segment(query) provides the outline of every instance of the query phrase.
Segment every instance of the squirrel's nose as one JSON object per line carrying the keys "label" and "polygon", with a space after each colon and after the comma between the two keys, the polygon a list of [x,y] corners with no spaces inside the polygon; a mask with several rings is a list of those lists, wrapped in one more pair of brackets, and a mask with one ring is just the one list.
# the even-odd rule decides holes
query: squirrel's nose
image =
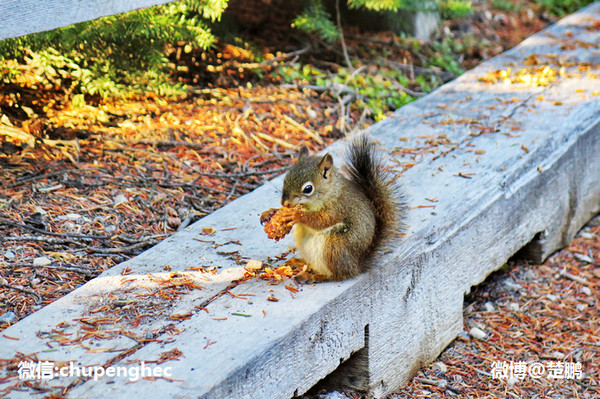
{"label": "squirrel's nose", "polygon": [[282,206],[286,207],[287,206],[290,204],[289,195],[289,194],[285,189],[282,194],[281,201]]}

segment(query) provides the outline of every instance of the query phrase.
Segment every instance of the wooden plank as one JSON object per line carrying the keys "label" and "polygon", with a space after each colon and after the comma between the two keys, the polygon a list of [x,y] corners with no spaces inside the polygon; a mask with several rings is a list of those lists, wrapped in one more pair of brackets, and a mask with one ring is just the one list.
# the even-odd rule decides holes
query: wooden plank
{"label": "wooden plank", "polygon": [[[171,367],[173,381],[164,379],[129,382],[123,377],[104,377],[96,381],[69,377],[37,382],[43,387],[70,385],[72,397],[97,397],[135,395],[146,397],[261,398],[286,398],[302,393],[336,369],[340,362],[361,349],[365,357],[345,370],[345,375],[364,375],[371,395],[380,398],[405,382],[416,369],[435,358],[462,328],[463,295],[535,237],[544,236],[543,257],[568,242],[585,221],[600,210],[600,79],[599,32],[587,28],[600,19],[600,4],[595,4],[525,41],[519,47],[486,63],[369,129],[398,170],[413,162],[400,179],[409,196],[409,233],[403,242],[379,260],[372,271],[349,281],[301,285],[294,295],[283,284],[273,285],[254,279],[238,284],[245,258],[266,261],[283,253],[291,243],[289,237],[277,243],[267,239],[257,221],[261,211],[278,205],[282,179],[275,180],[196,223],[135,258],[108,271],[81,288],[10,327],[3,333],[20,341],[0,337],[0,358],[16,358],[17,351],[54,362],[76,359],[78,365],[110,365],[123,367],[160,360],[163,354],[179,352],[178,360],[166,360],[161,367]],[[86,327],[72,319],[93,315],[108,317],[108,313],[90,311],[128,301],[144,311],[158,310],[131,331],[148,340],[134,340],[122,335],[76,345],[57,346],[56,329],[76,336]],[[560,56],[572,63],[547,87],[483,82],[489,71],[524,68],[533,62],[532,54],[545,55],[548,63]],[[175,283],[182,278],[170,276],[165,267],[205,286],[170,300],[161,299],[159,288],[167,282]],[[221,266],[215,275],[186,269],[200,266]],[[8,375],[0,390],[17,381],[13,370],[3,370],[0,377]],[[28,397],[32,391],[11,391],[11,397]],[[213,235],[200,235],[207,226],[217,230]],[[174,321],[171,316],[191,313],[189,318]],[[125,319],[114,324],[120,328],[131,328]],[[330,150],[337,154],[344,145],[337,142]],[[125,293],[127,285],[146,287]],[[569,46],[577,40],[593,46]],[[139,296],[145,291],[154,294],[146,299]],[[44,353],[48,343],[57,351]],[[116,352],[96,352],[103,347]],[[266,300],[272,294],[279,302]]]}
{"label": "wooden plank", "polygon": [[68,1],[60,0],[1,0],[0,5],[0,40],[51,30],[80,22],[87,21],[110,15],[114,15],[134,10],[171,2],[174,0],[72,0]]}

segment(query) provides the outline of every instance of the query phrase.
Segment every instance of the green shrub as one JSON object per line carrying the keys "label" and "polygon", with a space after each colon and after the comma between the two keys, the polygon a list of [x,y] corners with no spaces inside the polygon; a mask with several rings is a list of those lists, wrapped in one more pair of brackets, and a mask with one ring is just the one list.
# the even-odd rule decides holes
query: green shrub
{"label": "green shrub", "polygon": [[447,19],[462,18],[472,13],[472,0],[445,0],[441,2],[441,14],[442,18]]}
{"label": "green shrub", "polygon": [[[227,0],[187,0],[76,24],[51,31],[0,41],[0,67],[6,69],[8,60],[16,60],[23,64],[44,70],[44,79],[68,84],[69,90],[86,94],[107,96],[129,87],[134,82],[149,82],[159,87],[165,82],[163,72],[167,65],[165,50],[166,46],[184,42],[202,49],[210,48],[216,40],[207,24],[217,21],[227,6]],[[12,68],[11,77],[19,71]]]}
{"label": "green shrub", "polygon": [[542,6],[545,10],[551,14],[556,16],[560,16],[572,13],[585,6],[590,4],[594,2],[594,0],[536,0],[536,2]]}
{"label": "green shrub", "polygon": [[492,0],[492,6],[497,9],[508,12],[514,12],[518,11],[522,8],[521,4],[515,3],[509,0]]}
{"label": "green shrub", "polygon": [[321,0],[309,0],[306,5],[302,13],[294,19],[292,26],[309,33],[315,34],[328,42],[332,42],[338,39],[340,35],[338,29],[331,20],[331,17],[324,7]]}

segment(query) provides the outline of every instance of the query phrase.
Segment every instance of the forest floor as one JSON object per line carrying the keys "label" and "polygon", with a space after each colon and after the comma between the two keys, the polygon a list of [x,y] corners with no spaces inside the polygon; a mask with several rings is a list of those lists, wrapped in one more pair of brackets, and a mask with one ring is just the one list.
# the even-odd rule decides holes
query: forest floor
{"label": "forest floor", "polygon": [[[449,398],[458,397],[499,398],[600,398],[600,321],[598,310],[600,294],[600,216],[595,216],[566,248],[555,253],[541,265],[529,263],[516,257],[499,271],[492,274],[465,298],[464,319],[464,331],[434,362],[418,372],[408,385],[390,397],[397,398]],[[575,373],[578,367],[581,374]]]}
{"label": "forest floor", "polygon": [[[177,231],[285,171],[297,150],[305,143],[315,151],[374,122],[374,114],[351,93],[307,84],[306,76],[319,71],[332,80],[345,61],[339,44],[330,45],[312,37],[309,48],[306,37],[290,30],[289,15],[277,12],[277,6],[259,16],[246,9],[248,2],[231,2],[232,12],[246,17],[244,34],[271,59],[256,66],[247,47],[220,42],[215,50],[200,54],[175,49],[171,55],[174,78],[191,86],[186,95],[166,97],[151,93],[74,105],[63,90],[52,88],[41,90],[23,81],[0,88],[0,108],[16,127],[44,140],[45,144],[26,148],[3,140],[0,152],[0,330],[66,294],[112,266],[138,254]],[[565,249],[540,266],[514,261],[476,288],[465,302],[465,331],[438,359],[392,397],[428,398],[449,397],[600,397],[600,337],[597,308],[600,295],[600,226],[596,219]],[[467,69],[508,49],[554,21],[533,2],[485,1],[476,3],[473,15],[444,22],[431,43],[452,43],[451,50],[425,44],[419,47],[390,33],[368,33],[349,27],[344,30],[349,57],[356,62],[355,75],[385,75],[392,68],[406,68],[409,85],[396,85],[396,90],[418,98],[424,85],[418,76],[426,76],[429,91],[457,75],[452,61]],[[581,363],[583,379],[545,378],[492,378],[492,362],[540,362],[550,368],[561,362]],[[13,94],[17,90],[25,107],[15,107]],[[394,103],[382,110],[383,116],[393,113]],[[284,65],[288,75],[272,73]],[[478,339],[476,327],[487,335]]]}

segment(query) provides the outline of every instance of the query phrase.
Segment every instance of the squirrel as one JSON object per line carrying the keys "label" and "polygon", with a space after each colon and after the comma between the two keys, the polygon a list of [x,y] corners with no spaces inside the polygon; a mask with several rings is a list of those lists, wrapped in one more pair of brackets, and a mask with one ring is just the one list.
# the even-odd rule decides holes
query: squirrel
{"label": "squirrel", "polygon": [[[291,167],[284,180],[281,203],[285,207],[295,207],[299,209],[295,221],[293,234],[298,253],[313,271],[333,280],[342,280],[354,277],[367,270],[371,256],[380,249],[393,235],[401,232],[405,210],[404,200],[391,173],[384,171],[381,159],[364,134],[350,142],[347,153],[346,176],[334,166],[333,157],[328,153],[322,156],[312,155],[306,146],[301,149],[296,163]],[[261,222],[267,220],[273,213],[273,209],[262,213]]]}

